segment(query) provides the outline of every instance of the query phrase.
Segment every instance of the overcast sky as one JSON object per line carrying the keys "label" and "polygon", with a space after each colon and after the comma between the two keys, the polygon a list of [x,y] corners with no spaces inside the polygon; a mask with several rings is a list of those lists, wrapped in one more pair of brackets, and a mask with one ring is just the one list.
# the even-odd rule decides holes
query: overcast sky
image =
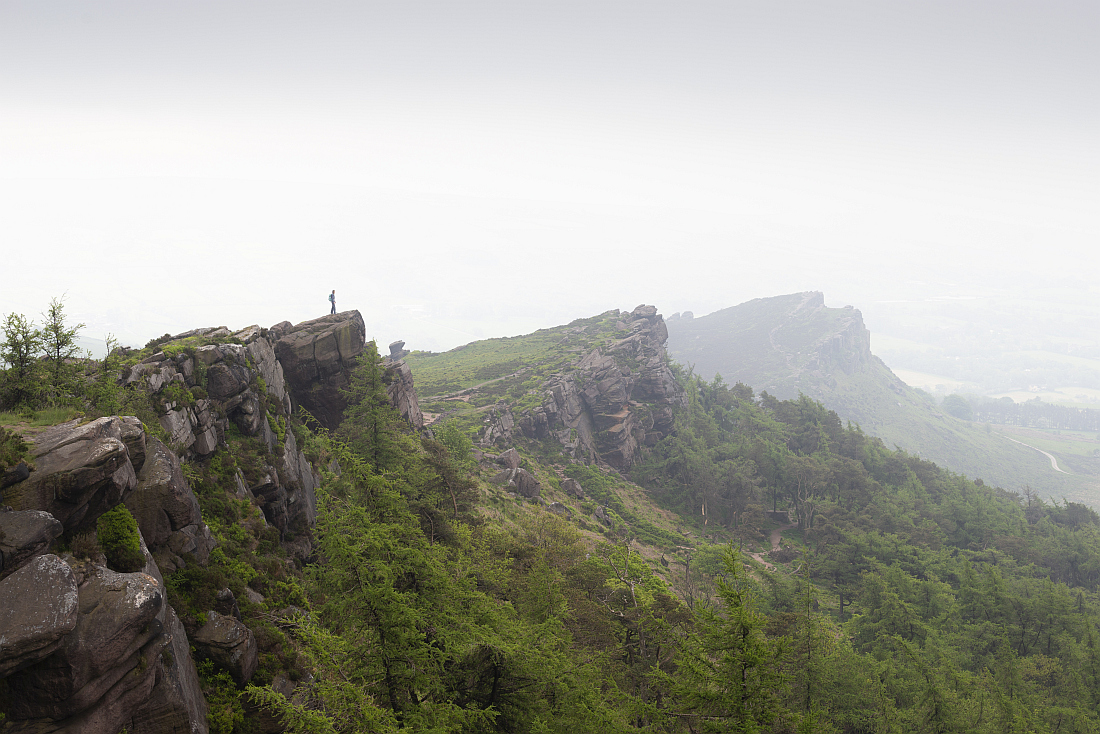
{"label": "overcast sky", "polygon": [[560,2],[546,3],[22,2],[6,0],[0,7],[0,311],[37,315],[59,294],[93,340],[109,332],[138,347],[153,336],[200,326],[298,321],[327,313],[326,294],[335,287],[340,309],[358,308],[381,344],[403,337],[411,348],[442,350],[478,338],[522,333],[608,310],[652,302],[666,315],[689,308],[700,315],[756,297],[824,289],[828,305],[859,305],[874,331],[873,303],[930,288],[953,292],[1037,278],[1069,285],[1095,282],[1100,258],[1100,2]]}

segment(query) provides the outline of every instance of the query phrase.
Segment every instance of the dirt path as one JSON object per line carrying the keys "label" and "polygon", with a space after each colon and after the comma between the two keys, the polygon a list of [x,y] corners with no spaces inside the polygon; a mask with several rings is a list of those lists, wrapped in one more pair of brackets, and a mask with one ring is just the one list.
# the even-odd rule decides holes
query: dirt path
{"label": "dirt path", "polygon": [[1071,474],[1063,470],[1059,467],[1055,456],[1043,450],[1012,438],[1004,437],[1009,440],[1031,449],[1037,451],[1047,457],[1050,461],[1053,469],[1057,472]]}
{"label": "dirt path", "polygon": [[[796,522],[778,527],[772,530],[769,537],[772,552],[780,547],[781,541],[781,531],[792,528],[797,526]],[[764,566],[767,571],[774,571],[774,565],[764,559],[761,553],[750,553],[749,555]]]}
{"label": "dirt path", "polygon": [[773,530],[770,535],[771,550],[778,550],[781,542],[781,531],[792,528],[797,526],[797,523],[791,523],[774,529]]}
{"label": "dirt path", "polygon": [[454,399],[467,394],[475,392],[485,386],[499,381],[516,377],[532,369],[529,365],[509,375],[494,378],[462,390],[443,395],[429,396],[418,399],[425,402]]}

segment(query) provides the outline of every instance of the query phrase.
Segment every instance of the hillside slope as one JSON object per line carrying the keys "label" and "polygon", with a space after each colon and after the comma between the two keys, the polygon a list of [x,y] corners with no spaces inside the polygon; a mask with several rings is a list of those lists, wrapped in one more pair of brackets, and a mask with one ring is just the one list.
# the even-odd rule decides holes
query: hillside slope
{"label": "hillside slope", "polygon": [[807,292],[754,300],[701,317],[669,319],[668,351],[674,358],[709,380],[720,373],[727,383],[741,382],[782,399],[796,398],[801,391],[891,445],[896,445],[971,477],[979,477],[1010,489],[1033,488],[1044,496],[1067,497],[1095,504],[1090,480],[1053,471],[1048,460],[1039,453],[1009,441],[999,433],[946,415],[925,395],[907,386],[870,350],[870,335],[857,308],[827,308],[821,292]]}

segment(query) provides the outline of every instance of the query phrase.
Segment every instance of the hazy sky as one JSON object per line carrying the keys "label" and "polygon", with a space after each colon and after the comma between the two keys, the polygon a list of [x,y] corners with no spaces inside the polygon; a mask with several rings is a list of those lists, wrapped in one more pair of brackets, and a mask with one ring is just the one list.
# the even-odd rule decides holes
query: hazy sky
{"label": "hazy sky", "polygon": [[381,344],[403,337],[411,348],[442,350],[477,338],[520,333],[604,311],[652,302],[667,314],[689,308],[701,314],[759,296],[824,289],[829,305],[860,305],[874,331],[873,302],[929,289],[949,293],[1031,278],[1093,283],[1100,269],[1100,2],[560,2],[547,3],[21,2],[0,3],[0,311],[38,315],[59,294],[95,340],[108,332],[139,346],[150,337],[200,326],[298,321],[327,313],[326,294],[335,287],[340,309],[358,308]]}

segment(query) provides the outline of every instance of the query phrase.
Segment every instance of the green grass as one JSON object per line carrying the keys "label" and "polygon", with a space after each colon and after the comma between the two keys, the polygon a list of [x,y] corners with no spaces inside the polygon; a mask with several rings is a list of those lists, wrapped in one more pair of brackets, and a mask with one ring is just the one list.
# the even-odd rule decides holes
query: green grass
{"label": "green grass", "polygon": [[[432,413],[456,412],[456,416],[465,427],[472,428],[483,420],[481,414],[500,401],[506,401],[515,414],[540,405],[543,399],[541,388],[552,373],[572,370],[572,363],[592,350],[627,336],[631,332],[618,329],[621,316],[614,310],[594,317],[520,336],[491,339],[471,343],[444,353],[414,352],[404,358],[413,374],[422,409]],[[439,398],[461,392],[470,400],[444,400]]]}
{"label": "green grass", "polygon": [[20,414],[9,412],[0,412],[0,425],[11,426],[9,425],[24,424],[37,427],[51,426],[66,422],[83,415],[81,411],[66,407],[56,407],[33,411],[28,414]]}

